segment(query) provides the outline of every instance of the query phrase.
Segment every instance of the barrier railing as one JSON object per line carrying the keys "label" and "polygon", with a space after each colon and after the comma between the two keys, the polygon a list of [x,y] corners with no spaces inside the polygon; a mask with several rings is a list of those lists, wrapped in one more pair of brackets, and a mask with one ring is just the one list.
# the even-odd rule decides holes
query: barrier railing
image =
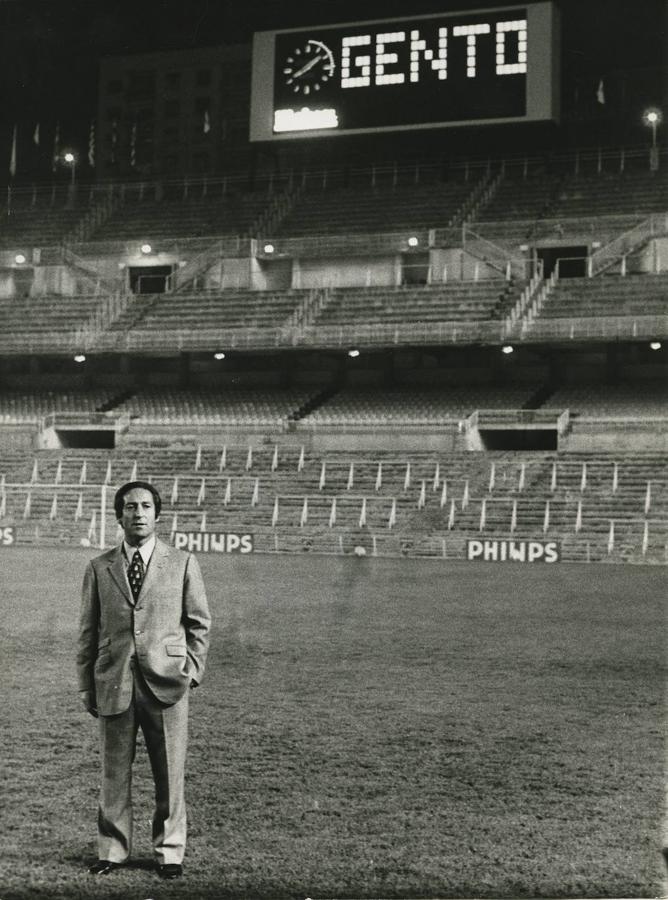
{"label": "barrier railing", "polygon": [[590,277],[599,274],[640,247],[644,243],[655,235],[668,233],[668,214],[653,215],[623,233],[598,250],[592,253],[588,261],[588,273]]}
{"label": "barrier railing", "polygon": [[534,265],[532,260],[513,254],[510,250],[499,245],[482,236],[468,224],[464,223],[462,229],[462,247],[466,253],[479,259],[487,265],[504,274],[507,279],[513,277],[523,280],[529,280],[533,273]]}
{"label": "barrier railing", "polygon": [[576,318],[535,318],[526,329],[521,330],[519,334],[513,336],[520,340],[532,342],[559,339],[575,340],[590,339],[655,339],[668,336],[668,315],[651,315],[647,316],[595,316]]}
{"label": "barrier railing", "polygon": [[40,419],[39,426],[41,432],[49,428],[64,428],[77,426],[88,427],[97,427],[102,426],[124,431],[130,426],[130,415],[121,415],[117,412],[102,413],[98,412],[74,412],[61,411],[50,413]]}
{"label": "barrier railing", "polygon": [[101,321],[113,321],[122,310],[123,298],[111,298],[91,328],[79,328],[46,334],[22,332],[0,335],[0,348],[5,354],[92,351],[123,352],[157,350],[161,351],[263,349],[303,347],[326,348],[419,345],[425,346],[483,341],[494,344],[515,340],[530,344],[554,340],[614,339],[623,340],[668,338],[668,316],[587,317],[563,319],[534,319],[528,326],[524,319],[509,330],[505,321],[441,322],[423,322],[399,324],[365,323],[330,326],[309,325],[292,327],[280,326],[262,328],[149,330],[105,331],[98,326]]}

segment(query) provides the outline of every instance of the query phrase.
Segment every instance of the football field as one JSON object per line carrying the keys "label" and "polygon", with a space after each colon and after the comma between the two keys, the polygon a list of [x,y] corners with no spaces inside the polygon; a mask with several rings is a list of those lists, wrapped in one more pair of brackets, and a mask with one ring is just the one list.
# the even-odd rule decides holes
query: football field
{"label": "football field", "polygon": [[207,674],[192,699],[186,794],[189,806],[189,841],[182,882],[162,883],[151,870],[152,780],[141,735],[135,766],[135,844],[130,866],[102,880],[86,874],[96,854],[95,831],[99,770],[97,723],[78,707],[74,662],[80,583],[89,550],[11,548],[1,551],[0,634],[4,699],[0,721],[1,807],[0,900],[43,898],[201,898],[656,897],[665,893],[661,856],[664,797],[666,569],[623,566],[487,564],[437,560],[299,556],[200,555],[214,622]]}

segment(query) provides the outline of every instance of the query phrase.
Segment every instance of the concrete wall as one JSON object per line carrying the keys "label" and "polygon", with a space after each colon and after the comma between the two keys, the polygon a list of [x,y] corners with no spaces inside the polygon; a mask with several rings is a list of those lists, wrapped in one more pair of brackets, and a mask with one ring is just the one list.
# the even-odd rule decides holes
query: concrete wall
{"label": "concrete wall", "polygon": [[294,260],[292,287],[299,288],[373,286],[373,285],[392,286],[400,284],[402,264],[401,255],[382,258],[368,257],[333,259],[322,259]]}
{"label": "concrete wall", "polygon": [[658,428],[636,428],[632,423],[627,426],[610,423],[579,423],[573,426],[573,430],[559,439],[559,451],[564,452],[643,452],[652,451],[668,453],[668,430],[662,431]]}
{"label": "concrete wall", "polygon": [[32,450],[37,429],[37,425],[14,425],[4,424],[0,426],[0,448],[5,449],[21,449]]}

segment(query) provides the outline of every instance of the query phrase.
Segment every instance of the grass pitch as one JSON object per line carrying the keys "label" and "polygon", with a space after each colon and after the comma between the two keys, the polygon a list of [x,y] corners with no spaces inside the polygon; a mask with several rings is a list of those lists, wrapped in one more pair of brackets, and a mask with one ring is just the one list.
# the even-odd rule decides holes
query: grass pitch
{"label": "grass pitch", "polygon": [[150,867],[151,778],[141,736],[135,767],[135,844],[131,866],[105,879],[93,879],[85,870],[95,857],[95,824],[99,769],[96,722],[79,710],[74,673],[74,649],[81,577],[90,551],[16,548],[1,551],[0,625],[4,699],[0,734],[2,811],[1,900],[44,898],[145,898],[496,897],[655,897],[665,889],[660,852],[664,754],[665,572],[658,568],[496,565],[405,559],[243,556],[201,556],[215,622],[207,676],[192,701],[187,791],[190,831],[183,881],[161,883]]}

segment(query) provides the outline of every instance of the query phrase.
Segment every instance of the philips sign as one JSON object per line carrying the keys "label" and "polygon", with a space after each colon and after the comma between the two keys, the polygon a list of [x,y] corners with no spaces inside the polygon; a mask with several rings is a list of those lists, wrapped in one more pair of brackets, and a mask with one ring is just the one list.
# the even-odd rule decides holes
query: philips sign
{"label": "philips sign", "polygon": [[560,544],[556,541],[524,540],[475,539],[467,541],[467,560],[480,560],[488,562],[555,563],[560,561]]}
{"label": "philips sign", "polygon": [[253,534],[223,533],[197,532],[182,532],[176,531],[173,535],[174,547],[192,552],[238,553],[247,554],[254,551]]}

